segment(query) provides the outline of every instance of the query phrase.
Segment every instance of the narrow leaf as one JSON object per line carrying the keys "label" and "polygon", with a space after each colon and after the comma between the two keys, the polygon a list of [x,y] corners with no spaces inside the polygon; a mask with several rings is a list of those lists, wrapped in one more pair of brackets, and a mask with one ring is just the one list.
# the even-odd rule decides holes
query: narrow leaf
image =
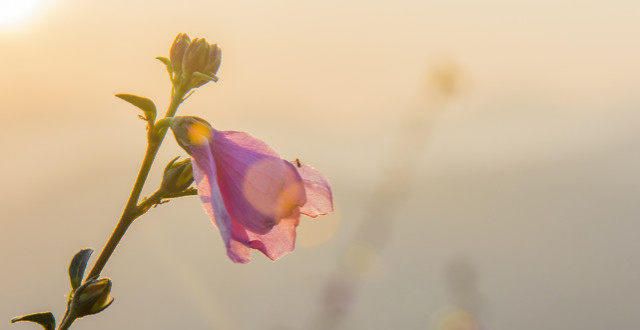
{"label": "narrow leaf", "polygon": [[11,320],[11,323],[22,322],[32,322],[40,324],[46,330],[55,330],[56,323],[54,315],[50,312],[42,312],[40,313],[35,313],[18,317]]}
{"label": "narrow leaf", "polygon": [[85,270],[89,259],[94,250],[91,249],[83,249],[76,254],[73,258],[70,264],[69,269],[69,275],[72,289],[74,290],[78,288],[82,282],[84,275]]}
{"label": "narrow leaf", "polygon": [[171,66],[171,62],[168,58],[160,56],[159,56],[155,58],[165,64],[168,68]]}
{"label": "narrow leaf", "polygon": [[167,58],[165,57],[159,56],[155,58],[165,64],[166,68],[170,75],[171,75],[173,68],[172,70],[172,65],[171,61]]}
{"label": "narrow leaf", "polygon": [[137,107],[145,112],[148,121],[154,122],[156,117],[156,107],[153,101],[147,98],[135,95],[129,94],[116,94],[115,96]]}

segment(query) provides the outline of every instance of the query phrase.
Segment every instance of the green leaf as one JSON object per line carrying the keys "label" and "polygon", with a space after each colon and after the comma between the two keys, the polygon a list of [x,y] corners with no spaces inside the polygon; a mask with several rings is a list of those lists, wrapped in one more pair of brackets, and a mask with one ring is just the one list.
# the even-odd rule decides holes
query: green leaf
{"label": "green leaf", "polygon": [[54,315],[50,312],[42,312],[40,313],[35,313],[14,318],[11,321],[11,323],[22,322],[32,322],[40,324],[46,330],[55,330],[56,323]]}
{"label": "green leaf", "polygon": [[145,112],[147,121],[154,123],[156,116],[156,107],[153,101],[147,98],[135,95],[129,94],[116,94],[115,96],[137,107]]}
{"label": "green leaf", "polygon": [[76,254],[73,258],[70,264],[69,269],[69,275],[72,289],[74,290],[78,288],[82,282],[84,275],[85,270],[89,259],[94,250],[91,249],[83,249]]}
{"label": "green leaf", "polygon": [[155,58],[163,63],[169,68],[171,67],[171,61],[167,58],[165,57],[159,56]]}
{"label": "green leaf", "polygon": [[172,74],[173,69],[171,61],[167,58],[165,57],[159,56],[155,58],[164,64],[165,64],[166,68],[170,75]]}

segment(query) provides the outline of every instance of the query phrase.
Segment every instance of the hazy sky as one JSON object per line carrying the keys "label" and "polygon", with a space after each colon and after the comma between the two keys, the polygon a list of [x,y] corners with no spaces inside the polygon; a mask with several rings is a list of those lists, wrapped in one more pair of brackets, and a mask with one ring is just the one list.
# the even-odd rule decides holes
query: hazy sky
{"label": "hazy sky", "polygon": [[[0,15],[0,98],[0,151],[0,197],[0,260],[4,265],[0,291],[0,319],[50,308],[60,313],[66,292],[65,264],[80,247],[101,248],[123,205],[144,149],[143,123],[136,119],[136,111],[112,95],[122,91],[150,97],[165,108],[170,86],[163,68],[153,57],[165,54],[178,31],[219,43],[224,53],[219,83],[202,88],[185,105],[180,113],[202,116],[219,129],[245,130],[263,139],[288,158],[300,157],[327,173],[335,189],[337,214],[316,222],[302,221],[298,251],[273,264],[256,254],[250,265],[233,265],[226,259],[218,233],[212,228],[195,199],[180,200],[152,211],[131,229],[104,272],[114,280],[115,304],[98,317],[79,321],[78,328],[195,329],[307,329],[321,306],[322,290],[362,224],[393,221],[389,244],[375,258],[377,266],[359,283],[360,292],[343,327],[359,329],[437,329],[442,312],[454,307],[465,308],[483,322],[483,329],[636,329],[640,324],[639,206],[640,94],[640,3],[636,1],[227,1],[110,1],[42,0],[17,24]],[[388,219],[363,219],[371,191],[386,175],[409,115],[433,120],[433,130],[415,138],[427,139],[426,148],[414,157],[418,170],[395,215]],[[452,102],[439,109],[427,82],[428,71],[444,63],[454,63],[460,71],[461,91]],[[169,138],[157,166],[181,152]],[[459,293],[454,278],[463,271],[475,287]],[[400,145],[400,152],[413,153],[415,141]],[[12,1],[2,1],[0,11],[10,8]],[[159,178],[155,172],[149,181],[152,188]]]}

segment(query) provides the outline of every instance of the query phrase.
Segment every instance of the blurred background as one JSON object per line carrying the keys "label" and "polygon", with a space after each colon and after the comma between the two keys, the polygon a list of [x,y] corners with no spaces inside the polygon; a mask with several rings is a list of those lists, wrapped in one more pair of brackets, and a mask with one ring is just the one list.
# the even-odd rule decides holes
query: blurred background
{"label": "blurred background", "polygon": [[[102,274],[113,279],[115,303],[102,314],[77,321],[75,329],[428,329],[440,330],[515,329],[636,329],[640,327],[640,202],[639,150],[640,144],[640,3],[636,1],[500,0],[398,1],[158,1],[0,0],[0,122],[0,182],[0,328],[29,329],[29,324],[7,325],[12,316],[47,310],[61,315],[68,290],[67,265],[74,253],[85,246],[100,250],[116,222],[134,181],[145,145],[144,126],[133,107],[112,96],[120,91],[151,97],[161,109],[166,107],[170,88],[165,69],[154,57],[165,56],[176,33],[184,32],[216,42],[224,49],[219,82],[202,87],[179,111],[207,118],[216,128],[248,131],[270,144],[288,160],[297,157],[323,171],[333,184],[336,213],[318,220],[301,220],[297,251],[274,263],[255,252],[251,264],[237,265],[227,260],[220,237],[194,197],[175,200],[151,211],[132,226]],[[156,188],[161,167],[183,151],[167,138],[147,188]]]}

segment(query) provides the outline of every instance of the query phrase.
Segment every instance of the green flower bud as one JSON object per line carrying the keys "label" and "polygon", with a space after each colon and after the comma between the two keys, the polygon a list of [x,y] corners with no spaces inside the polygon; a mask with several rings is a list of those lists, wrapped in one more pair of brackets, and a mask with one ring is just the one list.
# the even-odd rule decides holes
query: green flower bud
{"label": "green flower bud", "polygon": [[210,44],[203,38],[196,38],[191,41],[185,33],[180,33],[175,39],[170,51],[171,76],[173,84],[180,87],[183,92],[199,87],[211,81],[216,81],[219,79],[215,76],[221,64],[221,49],[215,44]]}
{"label": "green flower bud", "polygon": [[77,317],[81,317],[98,313],[107,308],[113,301],[113,299],[110,294],[112,283],[110,279],[106,278],[89,280],[79,287],[74,293],[70,305],[71,313]]}
{"label": "green flower bud", "polygon": [[171,47],[170,52],[170,59],[172,66],[173,71],[180,75],[182,68],[182,63],[185,53],[187,49],[190,45],[191,41],[187,34],[183,33],[179,33],[176,37]]}
{"label": "green flower bud", "polygon": [[222,55],[220,47],[216,44],[210,45],[208,57],[208,62],[202,73],[206,74],[210,76],[214,76],[217,72],[221,64]]}
{"label": "green flower bud", "polygon": [[189,187],[194,181],[191,162],[188,158],[177,162],[180,157],[176,157],[165,167],[163,179],[161,185],[162,190],[167,193],[178,193],[183,191]]}
{"label": "green flower bud", "polygon": [[186,51],[182,63],[182,69],[184,73],[186,78],[189,78],[192,73],[196,71],[201,71],[207,63],[207,59],[209,50],[209,45],[204,38],[196,38],[189,46]]}

